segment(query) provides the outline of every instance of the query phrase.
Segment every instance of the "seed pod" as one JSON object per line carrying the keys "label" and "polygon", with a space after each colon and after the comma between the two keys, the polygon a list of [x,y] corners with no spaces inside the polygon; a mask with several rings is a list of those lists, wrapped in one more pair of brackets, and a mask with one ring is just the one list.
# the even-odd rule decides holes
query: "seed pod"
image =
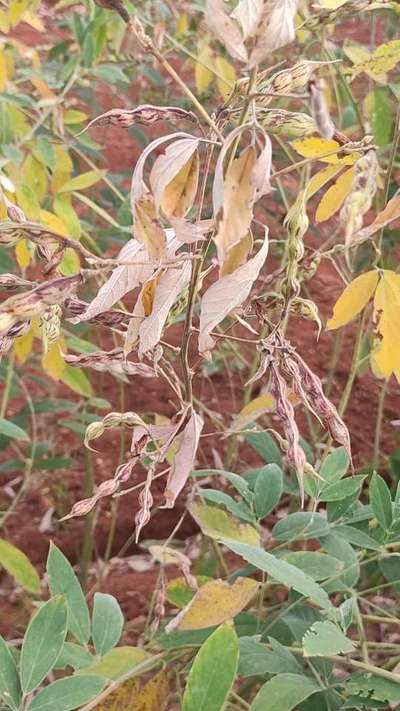
{"label": "seed pod", "polygon": [[126,128],[135,125],[151,125],[159,121],[169,121],[174,122],[185,119],[198,124],[198,120],[195,114],[182,108],[173,106],[169,107],[156,106],[146,104],[130,110],[117,108],[109,110],[90,121],[87,125],[76,137],[80,136],[90,128],[96,126],[104,126],[111,125]]}
{"label": "seed pod", "polygon": [[109,10],[113,10],[117,12],[127,25],[130,21],[130,16],[123,4],[121,0],[95,0],[95,2],[98,6]]}
{"label": "seed pod", "polygon": [[45,309],[41,316],[42,339],[45,353],[48,351],[48,344],[56,342],[60,335],[62,309],[58,304],[54,304]]}
{"label": "seed pod", "polygon": [[0,362],[3,355],[6,355],[8,353],[12,346],[16,337],[24,335],[28,331],[30,327],[30,321],[21,321],[15,323],[10,329],[0,336]]}
{"label": "seed pod", "polygon": [[281,109],[257,109],[257,118],[263,127],[273,134],[284,135],[291,137],[302,137],[310,135],[316,131],[316,125],[314,119],[307,114],[296,112],[292,112]]}
{"label": "seed pod", "polygon": [[0,275],[0,287],[7,289],[15,289],[19,287],[26,286],[35,287],[34,283],[28,280],[22,278],[17,275],[6,273]]}
{"label": "seed pod", "polygon": [[156,377],[156,371],[150,366],[143,363],[136,363],[125,360],[122,348],[116,348],[108,352],[102,351],[77,356],[73,355],[65,355],[64,359],[66,363],[74,367],[88,367],[101,372],[107,372],[115,374],[138,375],[145,378],[152,377]]}
{"label": "seed pod", "polygon": [[288,447],[286,457],[288,464],[295,469],[299,484],[301,500],[301,506],[304,507],[304,487],[303,483],[304,475],[304,467],[306,460],[304,452],[300,445],[298,428],[294,416],[294,408],[287,398],[286,393],[287,389],[286,384],[275,363],[271,367],[271,393],[275,400],[276,406],[276,414],[281,421],[284,429],[285,436],[288,441]]}
{"label": "seed pod", "polygon": [[322,80],[309,82],[309,90],[311,98],[311,113],[317,127],[317,129],[321,136],[326,139],[332,139],[335,133],[335,127],[330,117],[326,104],[323,92],[323,84]]}
{"label": "seed pod", "polygon": [[296,314],[301,316],[305,318],[316,322],[318,326],[318,338],[320,334],[322,327],[321,319],[320,319],[317,305],[309,299],[305,299],[297,296],[292,299],[290,303],[290,307],[291,311]]}
{"label": "seed pod", "polygon": [[365,11],[379,4],[385,5],[387,0],[349,0],[337,8],[333,9],[323,9],[314,15],[311,15],[301,26],[302,29],[313,30],[317,29],[324,25],[335,23],[344,19],[348,16],[354,17],[354,15],[360,12]]}
{"label": "seed pod", "polygon": [[291,292],[297,294],[300,289],[300,283],[297,276],[298,268],[298,264],[304,256],[304,248],[303,237],[307,230],[309,225],[309,220],[306,211],[305,191],[304,190],[299,193],[295,202],[288,211],[284,221],[284,225],[288,231],[288,238],[286,244],[286,261],[287,265],[286,272],[282,288],[283,293],[287,298]]}

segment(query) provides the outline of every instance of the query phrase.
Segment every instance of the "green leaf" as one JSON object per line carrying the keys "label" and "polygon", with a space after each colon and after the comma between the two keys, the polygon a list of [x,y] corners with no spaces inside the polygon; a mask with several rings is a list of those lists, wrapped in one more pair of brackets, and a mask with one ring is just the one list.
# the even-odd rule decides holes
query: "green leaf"
{"label": "green leaf", "polygon": [[202,502],[194,502],[190,508],[190,513],[196,521],[205,535],[217,540],[226,539],[251,543],[255,545],[259,544],[259,534],[256,528],[250,524],[240,521],[218,506],[206,504]]}
{"label": "green leaf", "polygon": [[72,178],[62,185],[62,186],[59,190],[60,193],[76,191],[85,189],[92,186],[98,182],[107,172],[103,170],[98,171],[92,170],[87,172],[86,172]]}
{"label": "green leaf", "polygon": [[199,477],[220,476],[226,478],[249,505],[252,501],[252,493],[246,480],[243,476],[225,470],[211,469],[206,469],[202,470],[197,470],[192,472],[192,477]]}
{"label": "green leaf", "polygon": [[99,660],[89,666],[79,670],[76,674],[91,675],[105,678],[110,680],[114,680],[118,679],[135,668],[139,664],[144,661],[150,659],[151,655],[147,652],[140,648],[127,646],[120,646],[112,649]]}
{"label": "green leaf", "polygon": [[283,490],[283,479],[282,470],[276,464],[272,463],[267,465],[260,470],[255,483],[254,490],[254,506],[256,515],[258,519],[262,519],[275,508],[279,501]]}
{"label": "green leaf", "polygon": [[260,455],[267,463],[274,463],[282,467],[282,456],[280,451],[274,440],[270,434],[266,432],[259,432],[255,431],[254,433],[248,433],[245,435],[245,439]]}
{"label": "green leaf", "polygon": [[85,677],[81,676],[73,676],[58,680],[41,690],[29,705],[28,711],[72,711],[81,707],[89,702],[97,696],[104,688],[106,683],[104,679],[92,676]]}
{"label": "green leaf", "polygon": [[26,590],[35,594],[39,593],[41,588],[39,575],[27,557],[23,552],[7,541],[0,539],[0,565],[6,569],[9,574],[13,576],[18,583]]}
{"label": "green leaf", "polygon": [[400,591],[400,554],[396,553],[392,553],[394,554],[389,554],[382,557],[379,562],[379,567],[386,580],[391,583],[392,583],[395,590]]}
{"label": "green leaf", "polygon": [[321,622],[315,622],[309,630],[305,634],[303,638],[303,649],[304,655],[308,657],[315,656],[335,655],[341,653],[349,653],[353,652],[355,648],[353,642],[345,636],[341,630],[332,622],[328,620]]}
{"label": "green leaf", "polygon": [[117,66],[114,64],[102,64],[97,66],[93,69],[92,73],[101,79],[108,82],[114,84],[118,82],[124,83],[126,84],[130,82],[121,67]]}
{"label": "green leaf", "polygon": [[343,562],[329,555],[320,552],[308,551],[295,551],[283,555],[283,559],[302,570],[306,574],[317,581],[326,579],[333,575],[340,573],[344,566]]}
{"label": "green leaf", "polygon": [[21,428],[12,422],[3,418],[0,418],[0,434],[1,434],[11,439],[29,441],[29,435]]}
{"label": "green leaf", "polygon": [[325,502],[341,500],[358,493],[365,476],[361,475],[346,478],[323,487],[319,495],[319,499]]}
{"label": "green leaf", "polygon": [[375,473],[374,473],[371,479],[369,493],[370,503],[374,514],[382,528],[386,531],[390,528],[392,521],[392,502],[389,489],[386,483],[382,477]]}
{"label": "green leaf", "polygon": [[355,545],[359,547],[374,550],[379,550],[380,544],[377,542],[367,534],[355,527],[347,525],[339,525],[334,527],[333,533],[341,536],[351,544]]}
{"label": "green leaf", "polygon": [[97,654],[103,656],[117,644],[121,636],[124,622],[123,614],[117,601],[112,595],[105,594],[97,592],[94,597],[94,602],[92,620],[92,638]]}
{"label": "green leaf", "polygon": [[62,594],[66,601],[68,608],[68,628],[74,636],[81,644],[85,644],[89,641],[90,635],[90,620],[89,611],[83,591],[70,563],[62,552],[51,542],[46,568],[49,578],[49,587],[52,595]]}
{"label": "green leaf", "polygon": [[272,648],[272,650],[252,637],[243,637],[239,639],[239,647],[240,653],[238,675],[245,677],[266,674],[290,673],[297,674],[303,674],[303,668],[294,655],[285,647],[272,637],[268,638]]}
{"label": "green leaf", "polygon": [[310,678],[296,674],[289,674],[283,673],[276,676],[262,686],[251,705],[251,711],[290,711],[296,707],[303,701],[313,694],[322,689]]}
{"label": "green leaf", "polygon": [[325,516],[321,514],[312,512],[296,512],[287,516],[279,521],[272,529],[272,537],[279,541],[304,540],[329,534],[330,527]]}
{"label": "green leaf", "polygon": [[18,711],[22,694],[17,667],[13,656],[4,640],[0,635],[0,698],[4,700],[13,711]]}
{"label": "green leaf", "polygon": [[400,701],[400,683],[393,682],[387,679],[369,673],[367,674],[352,674],[347,683],[347,688],[353,693],[361,693],[362,697],[369,697],[389,704],[395,704]]}
{"label": "green leaf", "polygon": [[259,548],[243,543],[239,543],[229,540],[223,540],[224,544],[231,550],[243,558],[256,567],[266,572],[277,581],[289,588],[292,588],[306,597],[310,597],[315,603],[325,609],[331,607],[331,604],[328,596],[324,589],[311,578],[305,574],[299,569],[283,560],[280,560],[273,555]]}
{"label": "green leaf", "polygon": [[21,685],[24,693],[28,693],[37,687],[53,668],[62,650],[67,632],[67,606],[62,596],[53,597],[39,609],[30,622],[25,634],[22,646],[20,664]]}
{"label": "green leaf", "polygon": [[234,628],[228,624],[223,624],[215,630],[211,636],[205,641],[196,656],[189,674],[183,698],[182,711],[219,711],[224,707],[226,699],[231,689],[236,676],[239,654],[237,637]]}
{"label": "green leaf", "polygon": [[84,647],[74,643],[69,642],[65,642],[60,655],[56,663],[54,668],[59,669],[63,669],[68,666],[69,666],[76,670],[84,668],[90,665],[93,661],[93,657]]}
{"label": "green leaf", "polygon": [[321,537],[320,542],[323,548],[331,555],[344,562],[344,570],[342,574],[333,576],[331,581],[323,585],[328,592],[335,592],[339,590],[344,590],[353,587],[359,579],[360,573],[360,567],[358,559],[351,545],[344,539],[331,533],[327,536]]}
{"label": "green leaf", "polygon": [[209,489],[201,488],[199,490],[199,494],[203,500],[209,501],[218,505],[222,505],[235,516],[247,522],[255,522],[254,516],[245,504],[237,501],[232,497],[224,492],[216,489]]}
{"label": "green leaf", "polygon": [[66,366],[61,376],[60,380],[75,392],[84,397],[90,398],[92,395],[92,390],[90,382],[84,372],[79,368],[75,368],[71,366]]}
{"label": "green leaf", "polygon": [[336,449],[330,454],[327,457],[321,466],[319,474],[328,483],[333,483],[341,479],[347,471],[349,464],[349,458],[344,446]]}
{"label": "green leaf", "polygon": [[369,112],[375,143],[381,148],[390,143],[393,134],[394,122],[394,108],[391,102],[391,92],[384,88],[377,88],[367,96],[366,102]]}

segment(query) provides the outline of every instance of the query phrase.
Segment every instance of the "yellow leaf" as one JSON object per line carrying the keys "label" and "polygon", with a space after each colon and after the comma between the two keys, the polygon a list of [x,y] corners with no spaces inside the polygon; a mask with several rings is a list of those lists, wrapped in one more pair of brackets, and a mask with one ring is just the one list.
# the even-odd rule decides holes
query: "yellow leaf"
{"label": "yellow leaf", "polygon": [[224,190],[222,210],[222,217],[219,222],[215,242],[218,248],[218,257],[220,265],[224,262],[226,253],[235,245],[239,243],[247,234],[253,217],[253,206],[255,195],[255,188],[251,178],[256,161],[256,151],[253,146],[249,146],[242,151],[239,157],[233,160],[226,173],[224,185]]}
{"label": "yellow leaf", "polygon": [[43,224],[51,230],[63,236],[68,237],[68,230],[66,226],[62,220],[56,215],[46,210],[40,210],[40,219]]}
{"label": "yellow leaf", "polygon": [[88,120],[87,114],[81,111],[76,110],[72,109],[67,109],[63,115],[63,120],[65,125],[71,125],[78,124],[84,122]]}
{"label": "yellow leaf", "polygon": [[239,243],[235,245],[227,252],[220,270],[220,276],[224,276],[232,273],[240,266],[246,262],[247,258],[253,247],[253,240],[252,235],[249,233],[243,237]]}
{"label": "yellow leaf", "polygon": [[56,102],[57,98],[56,94],[52,91],[44,80],[36,78],[31,78],[31,82],[38,92],[41,97],[46,100]]}
{"label": "yellow leaf", "polygon": [[140,296],[143,306],[144,314],[146,317],[150,315],[153,307],[154,297],[159,275],[156,276],[156,277],[149,280],[143,285]]}
{"label": "yellow leaf", "polygon": [[47,353],[44,353],[42,357],[42,364],[43,370],[55,380],[59,380],[64,372],[66,365],[61,353],[60,346],[60,341],[49,344]]}
{"label": "yellow leaf", "polygon": [[31,257],[32,255],[29,246],[30,243],[25,239],[21,239],[16,245],[15,252],[17,262],[21,269],[24,269],[28,267],[31,261]]}
{"label": "yellow leaf", "polygon": [[82,190],[92,186],[98,182],[106,173],[105,169],[97,171],[93,170],[81,174],[72,178],[62,185],[59,189],[60,193]]}
{"label": "yellow leaf", "polygon": [[28,155],[22,166],[21,177],[21,182],[29,186],[40,202],[44,199],[47,191],[47,177],[45,167],[32,155]]}
{"label": "yellow leaf", "polygon": [[331,330],[338,328],[350,322],[364,307],[372,297],[377,286],[379,278],[379,273],[374,270],[361,275],[349,283],[335,304],[332,318],[328,320],[327,325],[328,329]]}
{"label": "yellow leaf", "polygon": [[198,94],[202,94],[208,89],[214,78],[214,74],[211,68],[213,65],[213,55],[211,50],[207,41],[201,40],[198,47],[198,61],[195,65],[195,76],[196,90]]}
{"label": "yellow leaf", "polygon": [[52,174],[51,183],[52,192],[56,194],[59,190],[70,178],[73,168],[73,163],[67,151],[60,145],[54,145],[55,161],[54,169]]}
{"label": "yellow leaf", "polygon": [[0,91],[4,91],[6,87],[7,83],[7,75],[8,77],[6,58],[4,52],[0,51]]}
{"label": "yellow leaf", "polygon": [[217,77],[217,86],[225,102],[231,93],[236,80],[236,72],[233,65],[223,57],[217,55],[215,62],[215,67],[218,74]]}
{"label": "yellow leaf", "polygon": [[204,534],[216,540],[232,540],[250,544],[250,545],[260,546],[260,538],[258,530],[251,524],[240,521],[225,510],[215,505],[198,502],[194,502],[190,508],[190,513],[196,521]]}
{"label": "yellow leaf", "polygon": [[12,131],[15,136],[22,138],[26,135],[29,129],[29,126],[24,113],[17,107],[11,104],[7,104],[6,108]]}
{"label": "yellow leaf", "polygon": [[362,64],[365,66],[364,70],[366,74],[376,81],[380,83],[385,83],[387,80],[386,74],[377,74],[370,69],[368,65],[371,59],[371,55],[368,51],[361,47],[354,45],[346,45],[344,48],[344,52],[348,58],[352,61],[355,66],[353,67],[353,73],[357,73],[354,70],[356,70],[358,65]]}
{"label": "yellow leaf", "polygon": [[71,198],[70,194],[66,193],[64,194],[60,194],[55,196],[53,204],[53,208],[56,215],[62,220],[68,231],[68,235],[73,238],[79,240],[81,233],[81,226],[79,218],[71,203]]}
{"label": "yellow leaf", "polygon": [[34,328],[31,326],[27,332],[22,336],[15,339],[14,346],[14,351],[18,362],[21,366],[24,363],[32,351],[32,349],[34,338]]}
{"label": "yellow leaf", "polygon": [[175,34],[178,37],[185,34],[188,30],[188,18],[187,13],[181,13],[178,17],[176,21]]}
{"label": "yellow leaf", "polygon": [[166,216],[183,217],[192,206],[197,191],[199,171],[199,157],[197,149],[188,161],[166,187],[162,194],[161,207]]}
{"label": "yellow leaf", "polygon": [[242,577],[236,579],[232,586],[224,580],[212,580],[201,586],[190,602],[167,626],[167,630],[177,629],[182,630],[189,630],[200,629],[221,624],[233,618],[246,607],[259,588],[259,583],[249,578]]}
{"label": "yellow leaf", "polygon": [[31,1],[32,0],[10,0],[8,7],[8,13],[10,22],[12,26],[17,25],[26,11]]}
{"label": "yellow leaf", "polygon": [[309,199],[319,190],[330,180],[338,174],[342,169],[341,165],[334,164],[327,166],[317,173],[313,175],[305,189],[305,196],[307,200]]}
{"label": "yellow leaf", "polygon": [[357,154],[347,155],[343,157],[339,157],[334,152],[340,150],[340,146],[336,141],[313,136],[292,141],[292,145],[299,154],[306,158],[310,158],[319,159],[324,162],[334,164],[340,163],[344,165],[352,165],[358,157]]}
{"label": "yellow leaf", "polygon": [[376,329],[377,336],[371,356],[371,366],[375,374],[379,377],[388,377],[395,371],[400,371],[400,274],[387,270],[382,270],[382,276],[375,292],[374,305],[374,319],[377,324]]}
{"label": "yellow leaf", "polygon": [[16,192],[17,202],[19,206],[23,211],[28,220],[38,221],[40,217],[40,204],[38,199],[34,191],[27,185],[22,184],[18,187]]}
{"label": "yellow leaf", "polygon": [[1,10],[0,11],[0,31],[4,33],[4,34],[8,34],[10,29],[10,23],[8,15],[5,11]]}
{"label": "yellow leaf", "polygon": [[354,173],[354,169],[352,166],[342,174],[336,181],[326,192],[323,196],[318,206],[315,215],[316,222],[322,222],[327,220],[335,214],[339,210],[352,188]]}
{"label": "yellow leaf", "polygon": [[247,425],[256,421],[259,417],[273,409],[275,405],[275,401],[271,394],[266,393],[253,399],[253,400],[246,405],[234,419],[230,428],[232,430],[237,430],[244,429]]}
{"label": "yellow leaf", "polygon": [[130,679],[122,684],[113,692],[106,697],[106,699],[96,706],[96,711],[166,711],[170,693],[170,688],[168,678],[164,670],[160,672],[147,681],[140,689],[140,681],[136,678]]}
{"label": "yellow leaf", "polygon": [[358,63],[353,66],[353,73],[367,72],[371,72],[376,76],[389,71],[395,67],[400,60],[400,40],[395,40],[378,46],[370,56],[364,61]]}

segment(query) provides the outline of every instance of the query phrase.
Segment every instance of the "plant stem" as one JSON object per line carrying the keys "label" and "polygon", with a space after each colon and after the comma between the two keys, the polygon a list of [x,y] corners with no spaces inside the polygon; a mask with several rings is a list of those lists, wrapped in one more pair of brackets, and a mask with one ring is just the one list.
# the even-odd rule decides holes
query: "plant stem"
{"label": "plant stem", "polygon": [[[92,556],[93,548],[93,544],[94,512],[90,512],[85,519],[85,525],[80,560],[80,573],[79,577],[82,587],[85,588],[87,578],[88,570]],[[94,489],[94,476],[92,455],[91,451],[85,448],[85,472],[84,487],[85,497],[89,498],[93,495]]]}
{"label": "plant stem", "polygon": [[346,410],[356,376],[359,363],[361,348],[363,334],[366,317],[366,313],[365,310],[360,320],[353,352],[353,356],[350,370],[346,384],[342,394],[338,408],[338,412],[341,417],[343,416]]}
{"label": "plant stem", "polygon": [[386,396],[388,385],[388,378],[380,385],[380,390],[378,400],[378,408],[375,428],[374,443],[373,466],[376,470],[379,464],[380,446],[384,413],[385,398]]}
{"label": "plant stem", "polygon": [[9,357],[6,377],[4,389],[1,403],[0,412],[0,418],[4,418],[6,414],[10,393],[14,372],[15,355],[13,350]]}

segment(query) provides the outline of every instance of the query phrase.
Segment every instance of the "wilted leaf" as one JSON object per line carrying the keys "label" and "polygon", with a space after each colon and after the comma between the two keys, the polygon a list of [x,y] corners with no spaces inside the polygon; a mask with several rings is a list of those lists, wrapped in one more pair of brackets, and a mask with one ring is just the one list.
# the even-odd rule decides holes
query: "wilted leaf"
{"label": "wilted leaf", "polygon": [[197,149],[200,141],[195,138],[183,138],[170,143],[163,154],[158,157],[154,163],[150,175],[150,183],[157,212],[160,207],[166,216],[183,217],[191,207],[196,194],[197,188],[199,168],[199,159]]}
{"label": "wilted leaf", "polygon": [[59,380],[65,371],[66,365],[61,353],[60,342],[58,341],[49,344],[47,352],[42,355],[42,369],[55,380]]}
{"label": "wilted leaf", "polygon": [[230,275],[222,277],[209,288],[202,297],[200,319],[199,352],[204,353],[210,350],[214,345],[214,340],[210,334],[213,328],[217,325],[236,307],[243,303],[248,296],[254,282],[257,278],[267,256],[268,250],[268,240],[266,235],[263,245],[256,255]]}
{"label": "wilted leaf", "polygon": [[[157,281],[152,308],[150,315],[143,319],[138,329],[139,343],[138,353],[141,355],[154,348],[160,339],[169,311],[179,295],[189,282],[191,271],[191,263],[187,260],[181,267],[168,269],[161,275]],[[130,347],[131,341],[127,339]]]}
{"label": "wilted leaf", "polygon": [[229,97],[236,80],[236,72],[233,65],[223,57],[217,56],[215,60],[215,67],[217,74],[217,86],[225,102]]}
{"label": "wilted leaf", "polygon": [[350,653],[354,651],[355,647],[353,642],[345,636],[338,626],[328,620],[322,622],[316,621],[305,634],[302,641],[304,655],[307,657],[331,655],[342,653]]}
{"label": "wilted leaf", "polygon": [[328,329],[332,330],[340,327],[348,323],[359,314],[374,294],[376,288],[379,280],[379,274],[375,269],[359,276],[352,280],[345,289],[335,304],[332,317],[328,320],[327,325]]}
{"label": "wilted leaf", "polygon": [[114,691],[106,697],[106,699],[96,706],[96,711],[165,711],[169,697],[169,682],[166,672],[162,671],[154,676],[141,687],[139,679],[133,678],[125,682]]}
{"label": "wilted leaf", "polygon": [[190,510],[191,514],[198,524],[204,534],[214,539],[219,540],[224,539],[246,543],[250,543],[255,546],[259,545],[259,534],[256,528],[248,523],[244,523],[221,508],[213,505],[198,502],[191,505]]}
{"label": "wilted leaf", "polygon": [[365,71],[372,72],[375,76],[380,75],[393,69],[400,60],[400,40],[394,40],[377,47],[369,57],[369,58],[364,61],[359,62],[353,66],[352,71],[354,75]]}
{"label": "wilted leaf", "polygon": [[213,67],[213,54],[210,48],[207,38],[199,38],[198,51],[197,56],[198,60],[195,65],[195,80],[197,93],[200,94],[204,93],[208,89],[214,78],[214,74],[212,70],[207,67]]}
{"label": "wilted leaf", "polygon": [[240,29],[238,24],[226,12],[222,0],[206,0],[205,13],[205,19],[209,29],[221,42],[231,56],[243,62],[247,62],[247,51],[243,43]]}
{"label": "wilted leaf", "polygon": [[174,456],[167,482],[166,488],[164,494],[167,508],[172,508],[178,495],[182,490],[191,472],[195,465],[195,460],[200,436],[204,423],[203,418],[194,411],[192,411],[189,420],[179,438],[179,443],[178,448]]}
{"label": "wilted leaf", "polygon": [[270,2],[265,3],[254,48],[251,53],[249,63],[250,68],[256,66],[269,56],[271,52],[284,46],[292,42],[295,38],[295,31],[294,20],[297,8],[298,0],[270,0]]}
{"label": "wilted leaf", "polygon": [[334,184],[329,188],[323,196],[316,209],[315,218],[317,222],[323,222],[329,219],[339,210],[346,198],[352,190],[354,175],[354,168],[351,167],[338,177]]}
{"label": "wilted leaf", "polygon": [[161,258],[165,251],[166,243],[165,232],[158,221],[156,207],[152,196],[148,193],[135,202],[133,232],[136,239],[145,246],[151,258],[157,261]]}
{"label": "wilted leaf", "polygon": [[[185,608],[193,598],[197,591],[190,587],[184,577],[179,577],[173,579],[168,582],[166,592],[168,601],[173,605],[179,608]],[[199,588],[212,580],[210,577],[202,575],[198,575],[194,577]]]}
{"label": "wilted leaf", "polygon": [[167,632],[177,629],[181,630],[200,629],[220,624],[236,616],[250,601],[256,593],[260,584],[249,578],[242,577],[235,580],[232,586],[224,580],[213,580],[204,584],[197,592],[189,603],[166,627]]}
{"label": "wilted leaf", "polygon": [[238,21],[242,29],[243,38],[246,39],[255,33],[261,20],[264,6],[263,0],[240,0],[238,4],[231,15],[233,17]]}

